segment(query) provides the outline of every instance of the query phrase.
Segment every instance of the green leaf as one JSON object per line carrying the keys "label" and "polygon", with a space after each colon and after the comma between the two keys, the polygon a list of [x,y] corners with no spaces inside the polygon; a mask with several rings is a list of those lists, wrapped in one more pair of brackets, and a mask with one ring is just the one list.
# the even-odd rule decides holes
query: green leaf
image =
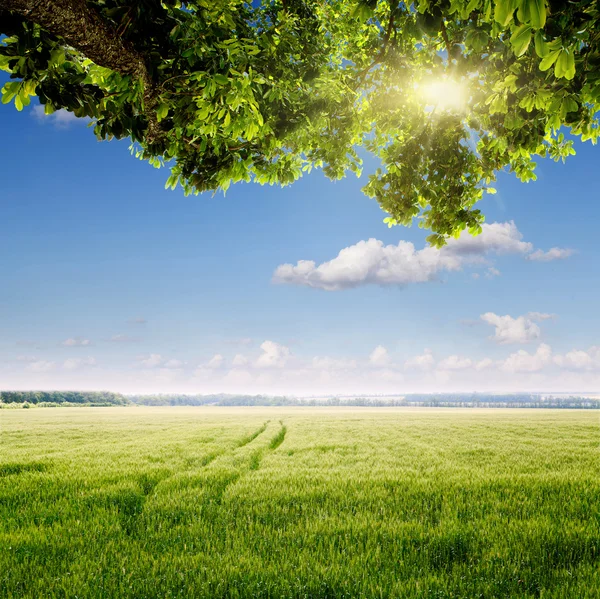
{"label": "green leaf", "polygon": [[546,71],[550,69],[557,60],[560,54],[561,54],[561,50],[554,50],[545,56],[540,63],[539,68],[542,71]]}
{"label": "green leaf", "polygon": [[7,104],[12,101],[14,97],[15,97],[19,90],[20,83],[17,81],[13,81],[5,84],[2,90],[2,103]]}
{"label": "green leaf", "polygon": [[167,103],[163,103],[158,106],[158,107],[156,111],[157,119],[159,122],[162,120],[167,117],[169,111],[169,107]]}
{"label": "green leaf", "polygon": [[534,43],[536,54],[541,58],[546,57],[549,51],[548,47],[544,39],[543,33],[539,29],[534,36]]}
{"label": "green leaf", "polygon": [[17,94],[15,98],[15,106],[18,111],[22,111],[22,110],[24,106],[23,100],[21,94]]}
{"label": "green leaf", "polygon": [[530,43],[532,35],[532,27],[529,25],[522,25],[516,29],[510,39],[511,44],[516,55],[521,56],[525,53]]}
{"label": "green leaf", "polygon": [[12,70],[8,65],[10,58],[11,57],[7,56],[0,55],[0,70],[2,70],[10,73]]}
{"label": "green leaf", "polygon": [[471,29],[468,33],[465,40],[466,45],[471,48],[477,52],[480,52],[488,45],[489,39],[487,32],[482,29],[477,29],[475,30]]}
{"label": "green leaf", "polygon": [[575,72],[574,54],[570,49],[564,48],[559,54],[555,64],[555,69],[554,73],[557,78],[565,78],[569,80],[573,79]]}
{"label": "green leaf", "polygon": [[216,74],[213,78],[214,81],[220,85],[226,85],[229,81],[229,79],[224,75],[220,74]]}
{"label": "green leaf", "polygon": [[519,22],[523,24],[529,24],[530,20],[529,0],[520,0],[517,15]]}
{"label": "green leaf", "polygon": [[506,26],[512,21],[514,12],[516,8],[516,0],[498,0],[495,5],[494,16],[496,22],[503,26]]}
{"label": "green leaf", "polygon": [[547,13],[545,0],[525,0],[529,8],[529,21],[532,27],[536,29],[541,29],[545,26]]}

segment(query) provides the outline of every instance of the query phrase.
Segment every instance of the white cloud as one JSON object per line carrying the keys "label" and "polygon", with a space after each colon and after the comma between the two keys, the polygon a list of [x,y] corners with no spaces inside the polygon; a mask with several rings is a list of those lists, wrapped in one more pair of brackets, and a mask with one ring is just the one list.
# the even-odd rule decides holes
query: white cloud
{"label": "white cloud", "polygon": [[51,123],[58,128],[66,128],[77,121],[80,121],[85,123],[89,122],[89,118],[78,118],[71,112],[64,109],[60,109],[49,115],[45,114],[45,107],[40,104],[33,107],[33,116],[39,121],[43,123]]}
{"label": "white cloud", "polygon": [[537,372],[543,369],[551,363],[552,359],[552,351],[550,345],[541,343],[533,355],[524,350],[520,350],[508,356],[501,365],[501,369],[508,372]]}
{"label": "white cloud", "polygon": [[501,275],[501,273],[497,268],[493,267],[489,267],[486,272],[485,274],[486,278],[490,279]]}
{"label": "white cloud", "polygon": [[253,379],[252,375],[249,371],[242,368],[233,368],[225,375],[224,380],[227,384],[242,385],[247,385],[251,383]]}
{"label": "white cloud", "polygon": [[151,368],[155,368],[159,366],[163,363],[163,359],[161,355],[153,353],[147,357],[140,360],[140,362],[144,367]]}
{"label": "white cloud", "polygon": [[537,321],[541,321],[554,319],[558,318],[556,314],[548,313],[544,313],[533,311],[532,312],[528,312],[526,316],[531,320]]}
{"label": "white cloud", "polygon": [[[467,264],[484,264],[489,254],[529,254],[533,249],[532,244],[524,241],[514,222],[484,224],[480,235],[474,237],[465,232],[457,239],[451,238],[445,247],[440,250],[428,246],[417,251],[411,242],[401,241],[396,245],[384,245],[382,241],[373,238],[342,249],[336,258],[318,265],[313,260],[299,260],[296,265],[283,263],[274,271],[273,282],[306,286],[331,291],[346,289],[369,284],[404,286],[413,283],[422,283],[436,280],[442,272],[459,271]],[[488,271],[491,277],[500,272],[495,269]]]}
{"label": "white cloud", "polygon": [[391,361],[388,351],[385,347],[379,345],[372,351],[369,357],[369,362],[372,366],[381,367],[388,366]]}
{"label": "white cloud", "polygon": [[475,369],[479,371],[484,370],[492,366],[494,361],[489,358],[484,358],[476,363],[475,365]]}
{"label": "white cloud", "polygon": [[562,248],[554,247],[549,250],[545,252],[539,249],[527,256],[527,260],[546,262],[565,259],[571,256],[575,253],[575,250],[567,248]]}
{"label": "white cloud", "polygon": [[180,360],[175,359],[171,359],[164,362],[163,367],[163,368],[168,369],[180,369],[184,364],[185,363]]}
{"label": "white cloud", "polygon": [[554,357],[554,363],[563,368],[571,370],[600,370],[600,347],[593,346],[588,351],[580,350],[573,350],[563,355],[558,355]]}
{"label": "white cloud", "polygon": [[74,338],[69,338],[60,343],[61,345],[69,347],[79,347],[90,346],[92,342],[88,339],[85,339],[78,337]]}
{"label": "white cloud", "polygon": [[231,364],[235,367],[240,367],[245,366],[248,362],[248,360],[244,355],[240,354],[236,354],[233,359]]}
{"label": "white cloud", "polygon": [[529,242],[522,241],[523,237],[514,222],[510,221],[503,223],[482,224],[482,234],[473,237],[465,230],[458,239],[450,238],[442,251],[449,251],[461,256],[472,256],[476,261],[487,254],[527,254],[533,250],[533,245]]}
{"label": "white cloud", "polygon": [[38,360],[37,356],[31,355],[20,355],[16,357],[16,360],[20,362],[34,362]]}
{"label": "white cloud", "polygon": [[256,366],[260,368],[283,368],[291,355],[289,348],[275,342],[267,340],[262,343],[260,347],[262,351],[256,362]]}
{"label": "white cloud", "polygon": [[491,312],[480,315],[481,320],[495,327],[495,334],[489,338],[500,344],[525,343],[531,342],[539,339],[541,332],[540,327],[533,321],[538,320],[545,320],[552,317],[552,315],[535,312],[528,313],[527,315],[514,318],[509,315],[501,316]]}
{"label": "white cloud", "polygon": [[425,371],[429,370],[435,365],[435,360],[430,349],[425,349],[423,354],[415,356],[407,360],[403,366],[407,369],[413,369]]}
{"label": "white cloud", "polygon": [[82,368],[86,366],[93,366],[97,363],[95,358],[91,357],[85,358],[71,358],[64,361],[63,366],[64,370],[76,370]]}
{"label": "white cloud", "polygon": [[318,370],[323,370],[327,371],[340,370],[353,369],[357,367],[357,363],[356,360],[348,359],[339,359],[326,356],[315,356],[312,360],[312,368]]}
{"label": "white cloud", "polygon": [[54,362],[45,360],[39,360],[29,364],[26,369],[33,372],[48,372],[55,369],[56,365]]}
{"label": "white cloud", "polygon": [[456,355],[452,355],[438,362],[438,368],[441,370],[463,370],[471,367],[473,363],[471,359],[463,357]]}
{"label": "white cloud", "polygon": [[224,361],[224,357],[220,354],[215,354],[208,362],[205,367],[211,369],[216,369],[221,367],[223,365]]}
{"label": "white cloud", "polygon": [[128,343],[135,342],[139,341],[139,338],[128,336],[130,335],[124,334],[117,334],[112,336],[109,340],[110,342],[119,343]]}

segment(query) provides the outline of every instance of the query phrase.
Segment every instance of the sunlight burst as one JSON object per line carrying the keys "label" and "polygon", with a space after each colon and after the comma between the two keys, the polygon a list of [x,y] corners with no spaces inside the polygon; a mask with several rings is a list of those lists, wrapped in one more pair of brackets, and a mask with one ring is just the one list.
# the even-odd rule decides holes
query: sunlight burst
{"label": "sunlight burst", "polygon": [[464,111],[467,105],[468,95],[466,86],[462,83],[450,78],[440,78],[433,80],[426,80],[417,86],[417,92],[427,106],[432,106],[438,110],[452,112]]}

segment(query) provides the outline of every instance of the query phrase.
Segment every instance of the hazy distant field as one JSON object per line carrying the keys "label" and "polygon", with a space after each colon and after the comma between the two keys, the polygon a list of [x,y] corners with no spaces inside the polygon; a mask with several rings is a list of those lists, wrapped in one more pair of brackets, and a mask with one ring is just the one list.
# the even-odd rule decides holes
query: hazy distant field
{"label": "hazy distant field", "polygon": [[443,410],[341,409],[81,408],[0,411],[0,596],[4,598],[245,598],[249,597],[290,598],[540,598],[598,599],[600,595],[600,424],[598,412],[525,410]]}

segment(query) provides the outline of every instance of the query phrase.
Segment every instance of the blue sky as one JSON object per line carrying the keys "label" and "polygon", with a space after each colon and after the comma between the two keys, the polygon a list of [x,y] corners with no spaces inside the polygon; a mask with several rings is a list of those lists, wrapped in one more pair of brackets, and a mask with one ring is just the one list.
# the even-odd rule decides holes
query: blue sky
{"label": "blue sky", "polygon": [[577,155],[564,164],[540,161],[537,182],[524,185],[508,174],[500,175],[497,194],[480,202],[489,225],[477,240],[464,238],[442,252],[424,250],[426,233],[415,226],[386,228],[383,211],[360,191],[375,163],[367,158],[363,177],[332,182],[316,172],[285,189],[242,184],[223,194],[185,197],[180,191],[164,191],[167,169],[157,170],[129,155],[128,142],[98,142],[84,123],[55,116],[43,117],[32,106],[17,114],[13,106],[0,106],[2,145],[0,336],[0,388],[100,388],[120,391],[292,393],[300,395],[327,393],[400,393],[412,391],[600,390],[600,329],[597,311],[600,276],[600,250],[596,242],[600,214],[598,148],[577,143]]}

